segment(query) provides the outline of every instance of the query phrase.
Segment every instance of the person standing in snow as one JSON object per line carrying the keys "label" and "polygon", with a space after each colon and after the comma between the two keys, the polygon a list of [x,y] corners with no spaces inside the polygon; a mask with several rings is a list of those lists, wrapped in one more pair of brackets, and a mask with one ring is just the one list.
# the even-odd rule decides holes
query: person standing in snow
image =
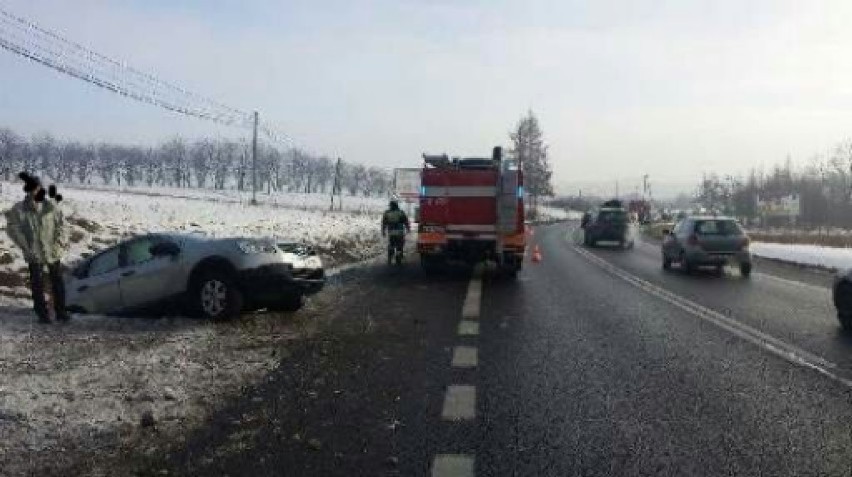
{"label": "person standing in snow", "polygon": [[410,226],[409,221],[406,215],[399,207],[398,201],[392,199],[389,204],[389,209],[384,212],[382,220],[382,237],[389,236],[388,251],[388,263],[391,263],[395,256],[396,250],[402,251],[404,247],[405,234],[410,231]]}
{"label": "person standing in snow", "polygon": [[[49,192],[44,189],[38,177],[21,172],[18,177],[23,180],[26,197],[6,212],[7,233],[10,238],[22,251],[29,268],[30,280],[34,310],[40,323],[50,323],[44,290],[44,268],[47,267],[52,291],[54,311],[58,321],[68,321],[70,317],[65,309],[65,291],[61,267],[61,260],[67,248],[67,232],[62,211],[58,204],[62,200],[62,196],[56,193],[56,187],[51,184]],[[46,200],[48,195],[56,201]]]}

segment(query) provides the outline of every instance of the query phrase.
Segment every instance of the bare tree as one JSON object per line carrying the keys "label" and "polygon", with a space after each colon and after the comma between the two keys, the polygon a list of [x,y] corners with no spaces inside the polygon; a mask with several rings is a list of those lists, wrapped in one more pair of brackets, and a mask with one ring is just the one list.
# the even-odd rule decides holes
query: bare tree
{"label": "bare tree", "polygon": [[553,196],[552,177],[552,171],[548,156],[548,147],[543,140],[543,135],[538,120],[531,110],[519,121],[514,131],[509,134],[513,145],[509,155],[520,162],[524,176],[524,185],[528,194],[532,197],[534,209],[540,196]]}
{"label": "bare tree", "polygon": [[2,168],[2,173],[5,180],[9,181],[14,170],[19,169],[21,165],[21,158],[22,148],[24,144],[24,140],[13,131],[7,128],[0,128],[0,168]]}
{"label": "bare tree", "polygon": [[210,139],[202,139],[193,144],[189,152],[189,156],[192,169],[195,173],[196,185],[199,188],[204,188],[211,170],[218,154],[218,145]]}

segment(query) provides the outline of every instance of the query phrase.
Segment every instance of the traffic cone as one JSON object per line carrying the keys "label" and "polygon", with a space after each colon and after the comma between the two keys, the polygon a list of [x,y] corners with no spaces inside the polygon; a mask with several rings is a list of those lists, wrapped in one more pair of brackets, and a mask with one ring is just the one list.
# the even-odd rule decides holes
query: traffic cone
{"label": "traffic cone", "polygon": [[540,249],[538,245],[535,245],[533,251],[532,257],[532,261],[533,263],[537,263],[541,262],[542,258],[542,255]]}

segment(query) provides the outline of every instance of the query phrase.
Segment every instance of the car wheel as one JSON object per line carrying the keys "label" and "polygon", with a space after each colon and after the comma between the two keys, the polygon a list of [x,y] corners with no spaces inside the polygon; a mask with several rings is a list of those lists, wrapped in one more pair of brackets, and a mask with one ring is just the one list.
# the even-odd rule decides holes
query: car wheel
{"label": "car wheel", "polygon": [[211,320],[225,320],[238,317],[243,308],[243,295],[230,275],[222,271],[210,271],[202,274],[193,286],[192,304],[197,314]]}
{"label": "car wheel", "polygon": [[752,268],[752,264],[750,263],[741,263],[740,266],[740,272],[743,277],[749,277],[751,273]]}
{"label": "car wheel", "polygon": [[306,299],[303,293],[298,293],[287,297],[281,302],[276,306],[274,307],[274,311],[287,312],[295,312],[303,308],[306,303]]}
{"label": "car wheel", "polygon": [[669,258],[664,254],[663,255],[662,264],[662,268],[665,270],[670,270],[671,268],[672,260]]}
{"label": "car wheel", "polygon": [[836,288],[834,292],[834,302],[837,309],[837,313],[838,319],[843,329],[848,332],[852,332],[852,283],[843,280]]}
{"label": "car wheel", "polygon": [[838,311],[838,319],[841,325],[842,329],[846,332],[852,332],[852,313],[848,312],[842,312]]}
{"label": "car wheel", "polygon": [[682,268],[686,274],[692,274],[696,268],[694,264],[688,261],[683,252],[680,253],[679,260]]}

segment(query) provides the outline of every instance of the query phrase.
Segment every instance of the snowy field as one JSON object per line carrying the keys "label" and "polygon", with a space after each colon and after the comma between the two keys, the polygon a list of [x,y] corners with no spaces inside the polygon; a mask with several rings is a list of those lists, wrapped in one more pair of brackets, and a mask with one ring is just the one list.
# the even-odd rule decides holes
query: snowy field
{"label": "snowy field", "polygon": [[[252,191],[240,191],[232,189],[224,190],[165,187],[131,187],[111,185],[104,185],[82,186],[74,184],[63,186],[63,191],[70,192],[72,196],[78,192],[97,191],[158,197],[181,198],[222,202],[229,202],[248,205],[252,199]],[[310,211],[326,211],[330,209],[331,201],[330,194],[326,193],[307,194],[303,193],[279,192],[267,193],[260,189],[257,194],[257,200],[260,204]],[[347,196],[339,197],[335,196],[335,210],[341,210],[345,212],[378,213],[384,210],[387,205],[387,200],[383,198],[365,197],[359,196],[353,197]],[[11,184],[19,189],[19,185]]]}
{"label": "snowy field", "polygon": [[[19,250],[11,244],[5,233],[5,218],[0,219],[0,359],[0,475],[31,475],[34,463],[63,465],[60,459],[67,455],[90,456],[141,440],[153,438],[151,428],[141,427],[141,417],[150,413],[159,436],[179,435],[203,419],[216,403],[261,378],[282,359],[274,353],[290,340],[308,336],[319,319],[317,310],[334,296],[324,293],[315,297],[305,310],[295,315],[253,315],[234,323],[214,323],[178,317],[156,319],[77,316],[68,325],[34,325],[24,263]],[[344,212],[327,212],[326,197],[297,195],[259,196],[260,206],[250,206],[240,197],[219,197],[206,191],[161,190],[138,193],[62,188],[65,200],[62,204],[71,227],[72,248],[66,264],[91,254],[131,235],[155,231],[194,231],[216,236],[268,236],[303,241],[316,245],[327,264],[335,266],[367,259],[383,251],[379,228],[380,213],[386,207],[386,200],[344,198]],[[20,184],[1,184],[0,210],[7,209],[22,197]],[[57,448],[69,451],[57,457]]]}
{"label": "snowy field", "polygon": [[778,260],[785,262],[818,267],[835,270],[840,270],[852,267],[852,249],[800,244],[785,244],[761,242],[753,242],[750,247],[753,254],[760,257]]}
{"label": "snowy field", "polygon": [[581,220],[583,213],[571,210],[544,206],[539,206],[538,211],[539,219],[544,222],[551,222],[571,220]]}

